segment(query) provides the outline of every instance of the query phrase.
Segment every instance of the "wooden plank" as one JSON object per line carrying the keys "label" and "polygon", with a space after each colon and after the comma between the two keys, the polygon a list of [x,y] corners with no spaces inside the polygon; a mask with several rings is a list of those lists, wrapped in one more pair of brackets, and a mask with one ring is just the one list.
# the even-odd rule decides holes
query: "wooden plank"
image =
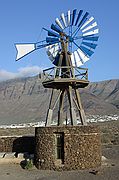
{"label": "wooden plank", "polygon": [[79,113],[82,125],[87,125],[85,114],[82,106],[80,97],[78,89],[75,89],[75,93],[78,106],[80,110],[79,109]]}
{"label": "wooden plank", "polygon": [[71,125],[75,125],[76,127],[77,124],[76,113],[74,109],[73,101],[72,92],[72,88],[70,85],[68,89],[67,88],[68,100],[69,98],[70,111]]}

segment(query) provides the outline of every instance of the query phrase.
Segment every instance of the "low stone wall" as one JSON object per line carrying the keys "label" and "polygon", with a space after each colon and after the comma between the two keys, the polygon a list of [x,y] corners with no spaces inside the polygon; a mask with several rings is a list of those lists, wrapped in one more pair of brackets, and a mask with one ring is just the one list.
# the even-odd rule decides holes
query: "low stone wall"
{"label": "low stone wall", "polygon": [[11,152],[22,153],[27,152],[32,154],[34,153],[35,145],[35,137],[33,136],[0,136],[0,152]]}
{"label": "low stone wall", "polygon": [[[61,170],[66,170],[85,169],[97,167],[101,165],[101,143],[100,130],[98,126],[94,126],[90,125],[92,126],[76,126],[70,127],[72,126],[56,127],[52,127],[54,126],[48,127],[39,127],[35,129],[36,144],[35,155],[35,164],[38,169],[42,169]],[[58,133],[63,133],[64,139],[63,141],[64,145],[64,156],[63,154],[64,159],[63,159],[62,163],[56,159],[56,153],[55,134]]]}

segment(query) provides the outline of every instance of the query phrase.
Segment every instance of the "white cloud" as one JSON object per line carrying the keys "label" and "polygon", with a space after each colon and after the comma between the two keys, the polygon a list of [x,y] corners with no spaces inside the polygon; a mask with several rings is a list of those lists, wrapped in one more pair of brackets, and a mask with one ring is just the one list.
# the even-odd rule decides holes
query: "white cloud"
{"label": "white cloud", "polygon": [[15,73],[11,72],[1,69],[0,72],[0,81],[11,79],[22,77],[27,77],[39,74],[41,71],[42,73],[42,68],[41,68],[38,66],[27,66],[29,67],[25,67],[19,68],[17,72]]}

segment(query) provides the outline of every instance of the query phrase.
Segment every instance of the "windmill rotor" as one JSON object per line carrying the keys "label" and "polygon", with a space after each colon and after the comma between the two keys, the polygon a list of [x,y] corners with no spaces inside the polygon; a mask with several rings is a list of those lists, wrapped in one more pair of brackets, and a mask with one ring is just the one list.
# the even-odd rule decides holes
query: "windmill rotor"
{"label": "windmill rotor", "polygon": [[[71,61],[73,66],[77,66],[78,67],[82,65],[87,61],[89,60],[94,51],[97,46],[96,40],[97,42],[99,37],[98,35],[99,31],[99,30],[97,26],[97,22],[95,21],[93,16],[90,16],[88,12],[84,13],[83,10],[77,11],[77,9],[72,10],[72,14],[70,10],[65,14],[63,12],[60,17],[62,18],[56,18],[55,22],[56,23],[51,25],[51,30],[54,32],[59,34],[60,35],[60,39],[57,38],[58,36],[54,38],[54,35],[48,33],[47,42],[54,42],[54,44],[53,46],[55,50],[55,44],[57,47],[58,39],[59,41],[59,43],[60,45],[61,44],[61,39],[63,36],[63,41],[66,42],[68,41],[68,51],[72,52],[71,53]],[[53,56],[54,60],[55,61],[51,60],[54,65],[58,64],[56,61],[57,54],[62,51],[61,47],[59,45],[59,49],[57,49],[57,52],[56,56]],[[52,38],[48,39],[49,35]],[[51,51],[49,45],[49,52]],[[56,40],[56,44],[55,42]]]}

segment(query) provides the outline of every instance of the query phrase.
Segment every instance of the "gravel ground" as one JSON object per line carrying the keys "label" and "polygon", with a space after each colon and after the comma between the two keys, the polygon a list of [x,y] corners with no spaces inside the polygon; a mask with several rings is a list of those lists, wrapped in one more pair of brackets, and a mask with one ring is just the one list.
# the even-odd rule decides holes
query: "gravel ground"
{"label": "gravel ground", "polygon": [[113,146],[115,145],[111,146],[107,146],[103,147],[103,156],[105,156],[107,158],[103,163],[101,167],[97,169],[84,170],[78,171],[65,171],[59,172],[55,171],[43,170],[37,170],[34,166],[34,168],[30,170],[23,170],[19,164],[13,164],[6,163],[0,164],[0,180],[119,180],[119,146]]}

